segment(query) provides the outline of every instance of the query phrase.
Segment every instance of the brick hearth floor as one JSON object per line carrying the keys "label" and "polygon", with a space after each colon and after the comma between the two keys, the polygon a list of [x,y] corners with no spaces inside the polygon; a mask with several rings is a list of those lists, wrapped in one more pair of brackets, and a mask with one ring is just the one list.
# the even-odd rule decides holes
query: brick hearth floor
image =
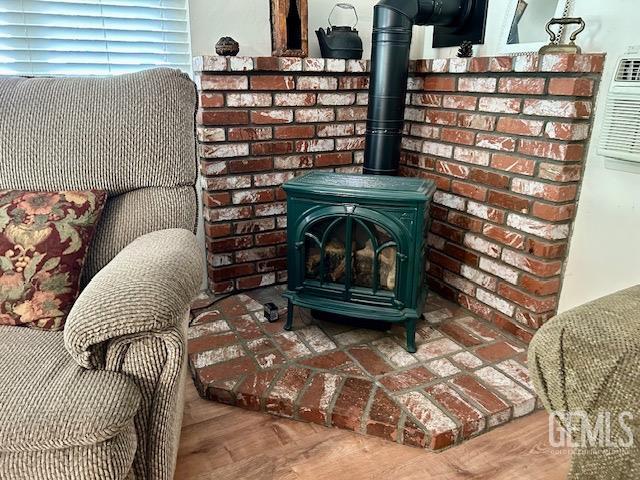
{"label": "brick hearth floor", "polygon": [[[414,354],[406,353],[403,327],[394,326],[388,333],[315,320],[307,310],[296,308],[293,332],[282,330],[287,307],[280,297],[281,287],[272,287],[247,294],[236,294],[207,307],[202,300],[195,303],[189,333],[189,364],[198,392],[205,398],[244,408],[377,436],[393,442],[437,450],[453,445],[531,412],[536,408],[537,400],[526,369],[526,345],[463,309],[433,294],[429,296],[425,320],[418,324],[418,351]],[[275,323],[265,322],[262,304],[270,301],[280,306],[280,320]]]}

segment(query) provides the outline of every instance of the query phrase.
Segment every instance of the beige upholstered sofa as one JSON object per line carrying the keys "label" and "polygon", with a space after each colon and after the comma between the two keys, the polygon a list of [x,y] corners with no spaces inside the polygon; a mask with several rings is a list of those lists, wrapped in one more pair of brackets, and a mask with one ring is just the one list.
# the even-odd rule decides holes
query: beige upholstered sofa
{"label": "beige upholstered sofa", "polygon": [[[538,331],[529,347],[529,367],[535,388],[547,410],[555,414],[563,427],[568,428],[574,449],[569,477],[573,480],[616,480],[640,478],[640,285],[599,299],[556,316]],[[560,437],[556,436],[557,447],[564,447]]]}
{"label": "beige upholstered sofa", "polygon": [[0,479],[101,479],[168,479],[173,477],[182,412],[181,394],[184,382],[186,314],[202,278],[203,260],[194,235],[197,215],[196,184],[197,172],[194,135],[195,87],[186,75],[174,70],[160,69],[112,78],[33,79],[0,77],[0,189],[53,190],[97,188],[107,190],[109,199],[85,264],[84,289],[72,309],[63,332],[47,332],[0,325]]}

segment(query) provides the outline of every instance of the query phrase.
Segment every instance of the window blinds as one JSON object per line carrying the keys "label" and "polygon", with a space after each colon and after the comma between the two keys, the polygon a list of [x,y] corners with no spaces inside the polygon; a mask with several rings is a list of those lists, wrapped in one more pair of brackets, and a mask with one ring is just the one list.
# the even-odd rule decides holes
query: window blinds
{"label": "window blinds", "polygon": [[33,76],[44,75],[107,75],[125,73],[160,66],[176,67],[190,72],[190,54],[187,0],[0,0],[0,74]]}

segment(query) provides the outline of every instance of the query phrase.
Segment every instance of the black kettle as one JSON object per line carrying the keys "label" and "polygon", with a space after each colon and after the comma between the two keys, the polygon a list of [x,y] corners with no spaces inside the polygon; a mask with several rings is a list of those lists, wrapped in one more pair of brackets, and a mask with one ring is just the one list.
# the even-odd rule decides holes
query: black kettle
{"label": "black kettle", "polygon": [[[356,9],[353,5],[346,3],[338,3],[333,8],[329,16],[328,21],[330,26],[326,31],[322,28],[316,31],[320,46],[321,52],[323,58],[343,59],[361,59],[363,54],[363,48],[362,39],[359,37],[358,32],[355,28],[358,22],[358,17]],[[331,19],[336,8],[348,9],[353,10],[355,17],[355,22],[353,26],[333,26]]]}

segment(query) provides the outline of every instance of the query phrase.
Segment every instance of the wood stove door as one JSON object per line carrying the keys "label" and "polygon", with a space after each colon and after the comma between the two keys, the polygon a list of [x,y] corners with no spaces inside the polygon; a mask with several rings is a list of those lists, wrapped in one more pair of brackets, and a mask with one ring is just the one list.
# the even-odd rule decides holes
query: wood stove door
{"label": "wood stove door", "polygon": [[398,232],[404,227],[398,222],[376,211],[361,207],[355,207],[350,211],[343,206],[323,207],[315,215],[307,217],[299,232],[297,246],[297,273],[302,288],[310,293],[327,298],[368,305],[400,308],[404,307],[403,290],[399,288],[406,273],[407,266],[406,257],[407,248]]}

